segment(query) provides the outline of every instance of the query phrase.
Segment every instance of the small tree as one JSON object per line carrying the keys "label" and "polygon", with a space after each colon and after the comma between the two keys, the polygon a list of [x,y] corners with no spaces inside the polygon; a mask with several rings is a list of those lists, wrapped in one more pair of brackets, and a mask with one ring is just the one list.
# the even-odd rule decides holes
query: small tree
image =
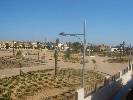
{"label": "small tree", "polygon": [[19,63],[20,71],[20,75],[23,75],[23,72],[21,68],[22,68],[22,63]]}
{"label": "small tree", "polygon": [[14,45],[14,40],[13,42],[13,57],[15,54],[15,49],[14,51],[15,46]]}
{"label": "small tree", "polygon": [[122,45],[123,55],[125,55],[125,41],[123,41]]}
{"label": "small tree", "polygon": [[64,57],[66,59],[70,59],[71,55],[70,49],[66,49],[68,50],[63,53],[65,54]]}
{"label": "small tree", "polygon": [[73,42],[75,43],[72,43],[70,47],[73,49],[75,53],[78,53],[81,49],[81,43],[77,42]]}
{"label": "small tree", "polygon": [[58,57],[58,53],[56,49],[54,54],[55,62],[55,75],[57,75],[57,65]]}
{"label": "small tree", "polygon": [[17,41],[14,45],[15,49],[19,49],[18,48],[19,45]]}
{"label": "small tree", "polygon": [[22,58],[23,56],[21,51],[19,51],[21,50],[17,51],[16,56],[18,58]]}
{"label": "small tree", "polygon": [[59,48],[58,50],[59,39],[57,37],[56,41],[55,50],[54,56],[55,60],[55,75],[57,75],[58,67],[57,68],[58,60],[58,52]]}
{"label": "small tree", "polygon": [[4,48],[9,49],[10,45],[9,47],[9,43],[5,43],[6,47]]}
{"label": "small tree", "polygon": [[41,47],[40,42],[37,42],[37,43],[38,55],[37,53],[38,57],[38,61],[39,61],[40,55],[40,51]]}
{"label": "small tree", "polygon": [[24,50],[25,48],[25,44],[23,42],[22,47]]}
{"label": "small tree", "polygon": [[2,95],[2,98],[1,96],[0,100],[12,100],[11,95],[11,91],[8,91],[6,94]]}
{"label": "small tree", "polygon": [[92,59],[92,61],[94,65],[94,71],[96,68],[96,60],[94,59]]}

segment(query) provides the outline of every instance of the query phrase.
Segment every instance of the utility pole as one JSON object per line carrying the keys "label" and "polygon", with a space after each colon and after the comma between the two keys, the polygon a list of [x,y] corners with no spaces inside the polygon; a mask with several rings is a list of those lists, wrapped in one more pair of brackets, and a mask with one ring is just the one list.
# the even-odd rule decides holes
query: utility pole
{"label": "utility pole", "polygon": [[38,41],[37,43],[38,55],[37,53],[38,57],[38,61],[39,61],[40,51],[39,52],[40,48],[40,43]]}
{"label": "utility pole", "polygon": [[86,21],[84,21],[84,30],[83,34],[68,34],[64,32],[59,33],[59,35],[65,36],[69,35],[67,36],[77,36],[82,35],[84,40],[83,43],[83,65],[82,69],[81,82],[81,86],[83,89],[84,85],[84,75],[85,61],[85,54],[86,46],[85,48],[86,44],[86,38],[85,40],[86,29]]}
{"label": "utility pole", "polygon": [[86,42],[85,38],[86,28],[86,21],[84,21],[84,31],[83,35],[84,33],[84,38],[83,51],[83,62],[82,75],[82,80],[81,85],[83,89],[84,86],[84,74],[85,62],[85,48]]}

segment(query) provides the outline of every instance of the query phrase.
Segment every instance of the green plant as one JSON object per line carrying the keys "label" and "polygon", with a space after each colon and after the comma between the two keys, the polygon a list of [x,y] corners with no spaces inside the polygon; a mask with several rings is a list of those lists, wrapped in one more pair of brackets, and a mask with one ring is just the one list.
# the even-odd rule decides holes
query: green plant
{"label": "green plant", "polygon": [[18,58],[22,58],[22,53],[19,49],[19,51],[17,51],[16,56]]}
{"label": "green plant", "polygon": [[92,61],[94,65],[94,69],[96,69],[96,60],[94,59],[92,59]]}
{"label": "green plant", "polygon": [[7,91],[7,92],[3,94],[1,98],[3,98],[0,100],[12,100],[11,95],[11,91]]}
{"label": "green plant", "polygon": [[64,56],[65,60],[68,59],[70,59],[71,55],[71,53],[69,49],[68,49],[64,52]]}

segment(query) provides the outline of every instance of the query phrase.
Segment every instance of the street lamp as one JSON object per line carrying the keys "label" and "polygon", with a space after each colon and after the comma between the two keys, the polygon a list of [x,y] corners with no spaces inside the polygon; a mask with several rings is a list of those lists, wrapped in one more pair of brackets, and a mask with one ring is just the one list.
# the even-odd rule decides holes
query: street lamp
{"label": "street lamp", "polygon": [[59,33],[59,35],[66,36],[68,35],[71,36],[83,35],[85,34],[80,34],[74,33],[76,34],[69,34],[64,32],[60,32],[62,33]]}
{"label": "street lamp", "polygon": [[83,46],[83,63],[82,72],[81,85],[82,89],[84,86],[84,75],[85,61],[85,47],[86,41],[85,37],[86,29],[86,21],[84,21],[84,33],[82,34],[68,34],[64,32],[59,33],[59,35],[66,36],[74,36],[83,35],[84,36],[83,39],[84,39]]}

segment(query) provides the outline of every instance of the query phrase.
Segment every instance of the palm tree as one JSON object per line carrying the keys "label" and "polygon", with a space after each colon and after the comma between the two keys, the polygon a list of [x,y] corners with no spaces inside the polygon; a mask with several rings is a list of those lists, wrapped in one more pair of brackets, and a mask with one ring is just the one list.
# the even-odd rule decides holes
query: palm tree
{"label": "palm tree", "polygon": [[37,42],[37,47],[38,51],[37,56],[38,54],[38,62],[40,58],[40,49],[42,49],[41,43],[39,42]]}
{"label": "palm tree", "polygon": [[58,58],[58,47],[59,39],[56,39],[55,51],[54,55],[55,61],[55,75],[57,75],[57,72],[58,68],[57,70],[58,66],[57,68]]}
{"label": "palm tree", "polygon": [[120,53],[119,52],[120,59],[121,61],[122,57],[122,44],[120,44],[120,47],[119,45],[118,49]]}
{"label": "palm tree", "polygon": [[125,42],[123,41],[122,45],[123,55],[125,55]]}
{"label": "palm tree", "polygon": [[122,45],[121,43],[119,47],[120,53],[120,60],[123,58],[121,57],[125,55],[125,42],[123,41]]}
{"label": "palm tree", "polygon": [[13,57],[15,55],[14,50],[14,40],[13,43]]}

